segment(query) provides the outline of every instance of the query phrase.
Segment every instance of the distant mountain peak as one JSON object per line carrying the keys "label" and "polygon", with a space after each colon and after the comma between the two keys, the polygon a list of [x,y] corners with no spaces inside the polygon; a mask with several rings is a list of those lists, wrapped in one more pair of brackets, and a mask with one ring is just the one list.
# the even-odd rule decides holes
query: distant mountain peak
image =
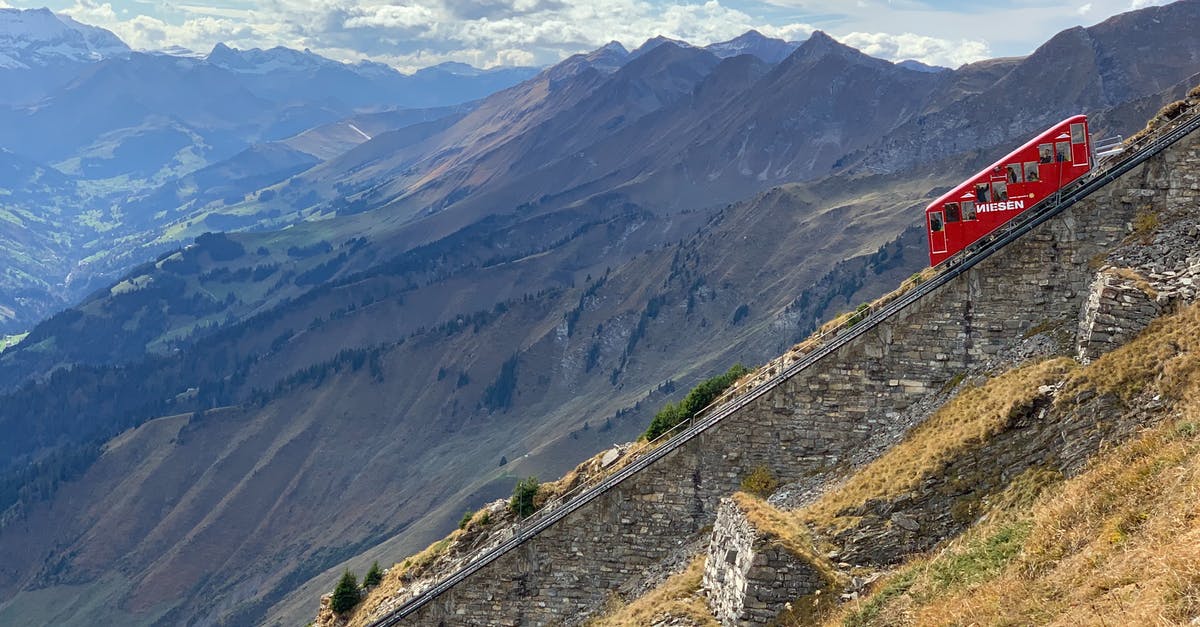
{"label": "distant mountain peak", "polygon": [[594,54],[602,51],[610,53],[614,53],[622,55],[628,55],[629,51],[619,42],[615,40],[610,41],[593,53]]}
{"label": "distant mountain peak", "polygon": [[831,56],[836,56],[865,63],[877,63],[890,64],[889,62],[867,55],[856,49],[839,42],[823,31],[817,30],[805,41],[799,45],[788,60],[816,60]]}
{"label": "distant mountain peak", "polygon": [[602,47],[585,55],[587,59],[595,65],[612,65],[614,70],[629,59],[631,54],[622,44],[616,41],[611,41]]}
{"label": "distant mountain peak", "polygon": [[945,71],[949,71],[949,68],[938,66],[929,65],[915,60],[910,59],[901,61],[896,64],[897,66],[916,71],[930,73],[936,73]]}
{"label": "distant mountain peak", "polygon": [[131,52],[130,48],[114,34],[108,30],[79,23],[68,16],[56,14],[46,8],[24,10],[20,9],[0,8],[0,68],[27,69],[64,61],[75,62],[95,62],[110,58],[128,56]]}
{"label": "distant mountain peak", "polygon": [[806,41],[804,45],[819,46],[826,46],[841,45],[838,41],[822,30],[815,30]]}
{"label": "distant mountain peak", "polygon": [[660,35],[649,39],[633,51],[629,53],[629,60],[632,60],[645,54],[665,44],[670,44],[680,48],[690,48],[694,46],[685,41],[673,39]]}
{"label": "distant mountain peak", "polygon": [[791,54],[801,44],[767,37],[756,30],[752,29],[731,40],[711,44],[704,49],[723,59],[745,54],[750,54],[768,63],[778,63]]}
{"label": "distant mountain peak", "polygon": [[299,50],[278,46],[267,49],[254,48],[243,50],[233,48],[223,43],[217,43],[205,58],[208,63],[227,70],[243,74],[264,75],[279,72],[310,72],[323,68],[345,68],[353,73],[361,68],[377,74],[378,69],[346,64],[320,55],[308,49]]}
{"label": "distant mountain peak", "polygon": [[610,41],[602,47],[587,53],[575,54],[546,70],[548,77],[553,81],[561,80],[577,74],[585,68],[590,68],[606,74],[610,74],[616,71],[626,63],[631,57],[627,49],[617,41]]}
{"label": "distant mountain peak", "polygon": [[202,59],[208,56],[202,52],[198,52],[178,45],[169,45],[153,51],[150,53],[169,56],[191,58],[197,58]]}
{"label": "distant mountain peak", "polygon": [[419,70],[419,72],[437,72],[456,75],[457,76],[477,76],[484,72],[483,70],[462,62],[448,61]]}

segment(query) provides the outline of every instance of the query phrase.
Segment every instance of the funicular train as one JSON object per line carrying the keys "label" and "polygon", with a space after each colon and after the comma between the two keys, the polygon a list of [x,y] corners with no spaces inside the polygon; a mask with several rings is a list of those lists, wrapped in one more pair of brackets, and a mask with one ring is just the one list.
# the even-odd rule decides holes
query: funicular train
{"label": "funicular train", "polygon": [[930,265],[936,266],[1065,186],[1090,172],[1095,158],[1091,145],[1087,118],[1083,115],[1077,115],[1060,122],[935,200],[926,208],[926,223],[929,240]]}

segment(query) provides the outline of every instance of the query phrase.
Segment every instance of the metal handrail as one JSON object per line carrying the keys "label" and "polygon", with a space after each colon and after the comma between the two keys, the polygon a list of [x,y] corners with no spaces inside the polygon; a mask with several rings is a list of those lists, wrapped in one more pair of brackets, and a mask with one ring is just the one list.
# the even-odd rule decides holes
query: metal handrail
{"label": "metal handrail", "polygon": [[1200,127],[1200,115],[1194,113],[1190,116],[1182,116],[1132,145],[1123,159],[1115,160],[1040,202],[941,264],[939,273],[895,299],[876,308],[869,307],[865,318],[851,317],[854,322],[829,329],[817,336],[818,341],[828,337],[830,342],[822,344],[748,392],[732,399],[710,413],[697,415],[657,438],[652,443],[668,440],[622,468],[594,483],[584,484],[555,500],[553,508],[541,510],[517,525],[510,539],[477,557],[443,580],[379,619],[369,623],[369,627],[390,627],[495,560],[694,438],[787,380],[964,273],[990,256]]}

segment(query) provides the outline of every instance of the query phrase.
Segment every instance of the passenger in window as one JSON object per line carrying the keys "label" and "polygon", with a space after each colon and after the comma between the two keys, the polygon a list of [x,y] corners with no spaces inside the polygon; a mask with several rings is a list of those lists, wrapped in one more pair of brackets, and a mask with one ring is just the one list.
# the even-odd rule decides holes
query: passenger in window
{"label": "passenger in window", "polygon": [[1026,162],[1024,165],[1026,182],[1039,182],[1038,162]]}
{"label": "passenger in window", "polygon": [[987,184],[976,184],[976,203],[985,203],[990,202],[989,197],[989,189]]}
{"label": "passenger in window", "polygon": [[1007,167],[1007,177],[1008,183],[1021,183],[1021,166],[1018,164],[1009,164]]}
{"label": "passenger in window", "polygon": [[1039,154],[1039,163],[1051,163],[1053,159],[1053,146],[1050,144],[1042,144],[1038,146]]}
{"label": "passenger in window", "polygon": [[959,203],[948,203],[944,205],[946,223],[959,222],[961,218]]}
{"label": "passenger in window", "polygon": [[975,203],[968,201],[962,202],[962,216],[964,221],[972,221],[976,220]]}
{"label": "passenger in window", "polygon": [[993,199],[998,202],[1007,201],[1008,198],[1007,193],[1007,185],[1002,182],[993,183]]}
{"label": "passenger in window", "polygon": [[1056,158],[1057,162],[1070,162],[1070,144],[1067,142],[1056,142]]}
{"label": "passenger in window", "polygon": [[935,212],[930,214],[930,226],[931,232],[941,232],[943,229],[942,217],[940,212]]}

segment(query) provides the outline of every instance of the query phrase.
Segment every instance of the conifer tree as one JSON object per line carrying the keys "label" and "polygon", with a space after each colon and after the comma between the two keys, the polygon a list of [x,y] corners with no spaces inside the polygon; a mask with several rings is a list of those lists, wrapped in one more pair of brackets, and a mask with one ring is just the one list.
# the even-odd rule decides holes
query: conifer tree
{"label": "conifer tree", "polygon": [[536,477],[531,476],[525,479],[519,480],[514,489],[513,494],[510,500],[509,507],[518,517],[523,518],[527,517],[535,511],[535,499],[540,487],[540,483]]}
{"label": "conifer tree", "polygon": [[346,570],[334,590],[331,601],[331,609],[337,614],[342,614],[352,609],[361,600],[360,592],[355,575],[348,570]]}
{"label": "conifer tree", "polygon": [[383,574],[377,561],[374,561],[364,578],[363,583],[363,588],[368,588],[376,586],[382,581]]}

